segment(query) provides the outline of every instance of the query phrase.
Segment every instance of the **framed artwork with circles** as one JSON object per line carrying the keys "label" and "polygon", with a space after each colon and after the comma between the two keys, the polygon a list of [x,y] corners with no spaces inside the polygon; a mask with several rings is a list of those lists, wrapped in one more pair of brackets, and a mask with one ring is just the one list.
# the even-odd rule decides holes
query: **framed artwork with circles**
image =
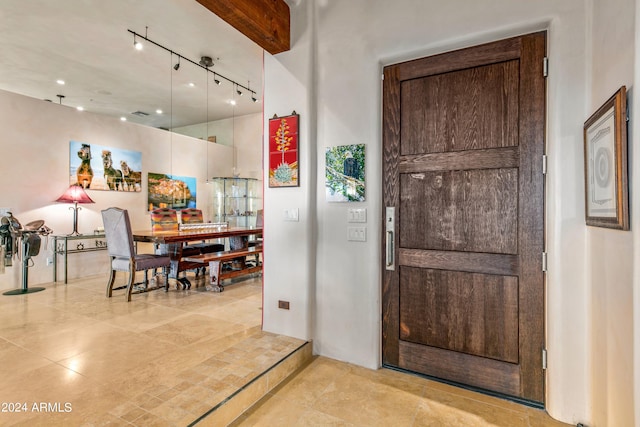
{"label": "framed artwork with circles", "polygon": [[629,230],[628,185],[627,162],[627,122],[626,87],[624,85],[596,111],[584,124],[585,198],[585,213],[587,225],[625,230]]}

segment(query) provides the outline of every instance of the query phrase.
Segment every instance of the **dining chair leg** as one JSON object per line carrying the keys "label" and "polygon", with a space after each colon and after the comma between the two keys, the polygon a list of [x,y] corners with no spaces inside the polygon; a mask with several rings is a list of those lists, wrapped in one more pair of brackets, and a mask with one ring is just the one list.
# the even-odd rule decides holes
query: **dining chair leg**
{"label": "dining chair leg", "polygon": [[163,267],[163,272],[165,283],[165,292],[168,292],[169,288],[169,268],[167,267]]}
{"label": "dining chair leg", "polygon": [[131,301],[131,296],[133,287],[135,280],[135,270],[129,272],[129,279],[126,292],[126,301],[129,302]]}
{"label": "dining chair leg", "polygon": [[107,286],[106,293],[106,295],[109,299],[112,295],[113,285],[114,284],[116,271],[112,269],[110,275]]}

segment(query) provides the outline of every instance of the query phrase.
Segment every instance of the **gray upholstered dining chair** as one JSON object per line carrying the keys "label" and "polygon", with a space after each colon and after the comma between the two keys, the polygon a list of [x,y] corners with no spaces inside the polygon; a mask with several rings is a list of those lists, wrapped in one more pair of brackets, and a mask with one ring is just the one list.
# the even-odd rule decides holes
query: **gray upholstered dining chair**
{"label": "gray upholstered dining chair", "polygon": [[144,270],[144,287],[147,288],[148,280],[148,270],[162,268],[165,282],[165,291],[168,291],[169,279],[170,258],[168,255],[136,254],[128,211],[114,207],[101,211],[104,224],[108,252],[111,259],[111,271],[106,292],[107,297],[111,297],[115,279],[116,271],[128,272],[129,276],[126,288],[126,300],[130,302],[135,279],[135,272]]}

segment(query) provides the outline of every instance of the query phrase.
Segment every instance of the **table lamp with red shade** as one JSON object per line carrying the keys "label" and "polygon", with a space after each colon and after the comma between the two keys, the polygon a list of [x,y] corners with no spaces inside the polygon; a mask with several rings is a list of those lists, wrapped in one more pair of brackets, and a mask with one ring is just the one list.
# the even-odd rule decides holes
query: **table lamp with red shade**
{"label": "table lamp with red shade", "polygon": [[87,194],[82,186],[74,184],[67,189],[64,194],[57,199],[56,202],[67,203],[73,203],[75,206],[68,208],[74,211],[73,227],[73,231],[68,235],[80,235],[77,229],[78,217],[78,210],[82,208],[77,205],[80,204],[84,204],[95,203]]}

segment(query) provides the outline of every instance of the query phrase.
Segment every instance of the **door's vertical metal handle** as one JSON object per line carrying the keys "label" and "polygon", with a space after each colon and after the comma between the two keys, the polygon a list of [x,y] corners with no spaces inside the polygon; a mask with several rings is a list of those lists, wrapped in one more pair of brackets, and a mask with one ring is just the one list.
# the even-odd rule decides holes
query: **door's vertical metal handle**
{"label": "door's vertical metal handle", "polygon": [[394,240],[393,231],[386,231],[386,268],[392,271],[395,264],[394,249]]}
{"label": "door's vertical metal handle", "polygon": [[386,270],[395,270],[395,207],[386,207],[385,223],[386,239]]}

